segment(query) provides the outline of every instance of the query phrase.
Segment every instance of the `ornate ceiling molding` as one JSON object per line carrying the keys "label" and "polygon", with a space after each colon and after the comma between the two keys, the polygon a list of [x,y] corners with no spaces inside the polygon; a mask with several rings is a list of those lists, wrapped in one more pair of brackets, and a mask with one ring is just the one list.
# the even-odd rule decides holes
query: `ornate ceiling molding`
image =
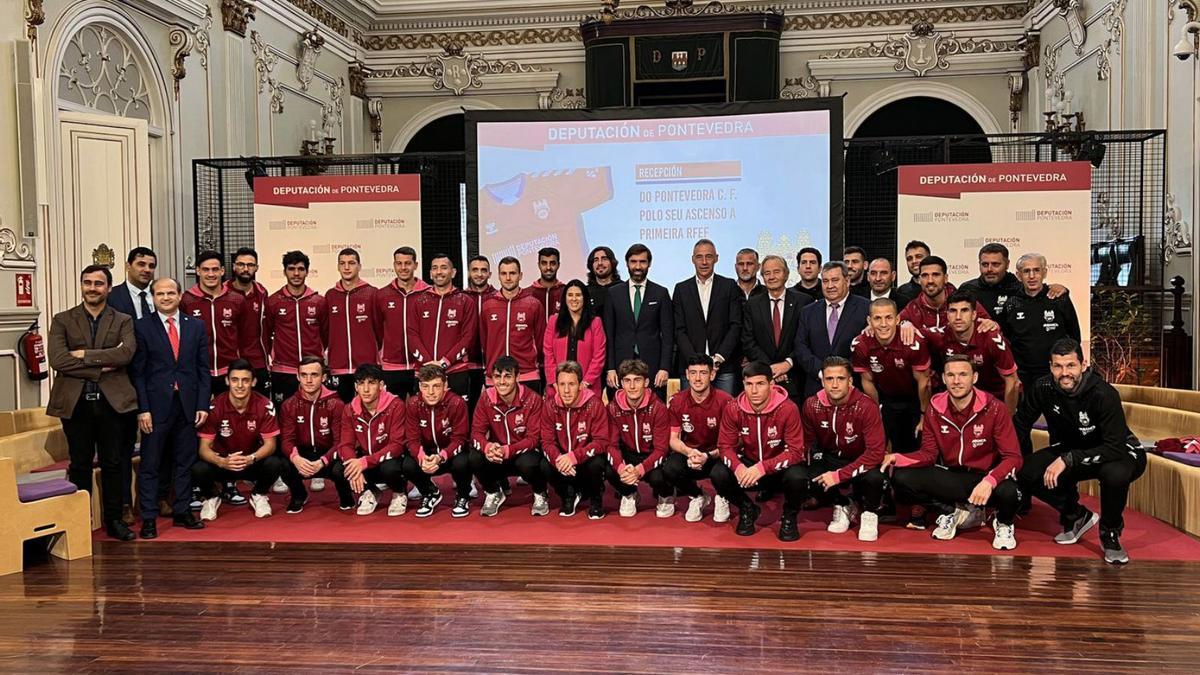
{"label": "ornate ceiling molding", "polygon": [[270,95],[269,108],[273,113],[279,114],[283,113],[283,96],[282,89],[272,73],[278,62],[278,58],[265,43],[260,33],[251,30],[251,47],[255,62],[255,67],[257,74],[257,92],[261,94],[268,90]]}
{"label": "ornate ceiling molding", "polygon": [[586,96],[583,88],[560,88],[556,87],[549,92],[549,107],[557,109],[582,109],[586,108]]}
{"label": "ornate ceiling molding", "polygon": [[464,54],[461,46],[451,45],[440,55],[430,55],[424,62],[399,65],[387,70],[373,71],[367,75],[367,80],[399,78],[426,78],[432,80],[432,89],[436,91],[446,90],[460,97],[466,90],[483,88],[483,76],[491,75],[545,72],[541,67],[522,64],[516,61],[494,61],[486,59],[482,54]]}
{"label": "ornate ceiling molding", "polygon": [[349,86],[351,95],[360,98],[367,98],[366,89],[366,78],[370,70],[363,62],[356,60],[348,64],[348,70]]}
{"label": "ornate ceiling molding", "polygon": [[366,36],[362,45],[367,51],[422,50],[444,48],[448,45],[458,44],[469,47],[509,46],[541,44],[581,43],[582,37],[578,27],[561,27],[559,28],[531,28],[516,30],[504,30],[373,35]]}
{"label": "ornate ceiling molding", "polygon": [[785,78],[783,86],[779,94],[779,98],[789,100],[829,96],[830,84],[828,80],[821,81],[810,75],[792,78]]}
{"label": "ornate ceiling molding", "polygon": [[305,13],[342,37],[346,39],[361,45],[363,40],[363,33],[340,17],[314,0],[285,0],[288,4]]}
{"label": "ornate ceiling molding", "polygon": [[923,22],[938,24],[968,23],[994,21],[1017,21],[1023,18],[1027,10],[1025,3],[1000,5],[990,4],[960,7],[920,8],[870,11],[852,11],[812,14],[800,14],[788,16],[784,23],[784,31],[803,31],[873,27],[890,27],[916,24]]}
{"label": "ornate ceiling molding", "polygon": [[773,7],[756,7],[728,5],[717,0],[698,6],[690,0],[667,0],[666,6],[661,8],[644,5],[631,9],[618,10],[619,1],[607,0],[600,15],[585,20],[606,22],[627,20],[738,15],[754,13],[783,14],[783,10]]}
{"label": "ornate ceiling molding", "polygon": [[923,77],[932,71],[949,69],[951,64],[949,57],[961,54],[989,54],[1015,52],[1025,55],[1024,45],[1018,40],[1010,41],[968,38],[959,40],[954,33],[940,33],[929,22],[920,22],[913,25],[911,31],[904,35],[890,37],[887,42],[842,49],[824,53],[819,56],[820,60],[840,59],[889,58],[895,60],[894,68],[896,72],[910,71],[917,77]]}
{"label": "ornate ceiling molding", "polygon": [[224,30],[235,34],[241,37],[245,37],[248,24],[255,18],[255,7],[247,0],[221,0],[221,11]]}

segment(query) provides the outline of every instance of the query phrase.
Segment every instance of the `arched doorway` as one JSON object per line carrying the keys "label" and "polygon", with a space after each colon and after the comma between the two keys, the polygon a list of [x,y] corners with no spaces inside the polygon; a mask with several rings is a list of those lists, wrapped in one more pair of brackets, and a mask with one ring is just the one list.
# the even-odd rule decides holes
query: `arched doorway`
{"label": "arched doorway", "polygon": [[459,113],[437,118],[424,126],[410,139],[405,148],[404,152],[463,152],[465,148],[465,119],[463,114]]}
{"label": "arched doorway", "polygon": [[[896,169],[900,164],[987,163],[992,162],[990,147],[982,136],[984,132],[976,118],[955,103],[929,96],[913,96],[888,102],[867,116],[854,130],[845,154],[845,191],[846,201],[845,244],[863,246],[871,257],[885,257],[897,262],[896,226],[897,190]],[[897,275],[902,282],[907,278],[900,268]]]}

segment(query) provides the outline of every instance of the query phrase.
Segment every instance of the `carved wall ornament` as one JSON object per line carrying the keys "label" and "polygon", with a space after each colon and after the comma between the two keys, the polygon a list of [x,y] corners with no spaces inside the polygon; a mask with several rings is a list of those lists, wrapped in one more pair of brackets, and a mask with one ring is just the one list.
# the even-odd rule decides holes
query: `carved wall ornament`
{"label": "carved wall ornament", "polygon": [[483,76],[507,73],[523,73],[544,72],[544,68],[522,64],[516,61],[494,61],[486,59],[482,54],[464,54],[462,45],[447,45],[442,55],[430,55],[423,63],[403,64],[390,69],[373,71],[367,77],[371,79],[402,78],[416,78],[425,77],[433,79],[433,90],[448,90],[460,97],[467,89],[481,89]]}
{"label": "carved wall ornament", "polygon": [[960,40],[952,33],[940,33],[929,22],[918,22],[906,35],[889,37],[887,42],[837,50],[819,55],[821,59],[835,59],[885,57],[895,59],[896,72],[910,71],[917,77],[923,77],[931,71],[948,69],[950,65],[949,56],[960,54],[995,53],[1024,51],[1018,40],[1004,41],[971,38]]}
{"label": "carved wall ornament", "polygon": [[383,127],[382,122],[382,117],[383,99],[375,97],[367,99],[367,110],[370,123],[370,130],[372,134],[375,152],[380,152],[381,148],[381,139]]}
{"label": "carved wall ornament", "polygon": [[269,110],[280,115],[283,111],[283,98],[282,89],[272,73],[278,62],[278,58],[265,43],[260,33],[251,30],[251,47],[255,62],[255,68],[257,75],[257,92],[261,94],[268,90],[270,95]]}
{"label": "carved wall ornament", "polygon": [[173,81],[174,96],[178,102],[180,94],[180,82],[186,75],[185,60],[192,50],[195,44],[195,38],[189,30],[179,27],[173,27],[169,32],[169,44],[174,47],[171,70]]}
{"label": "carved wall ornament", "polygon": [[1127,0],[1113,0],[1102,20],[1102,24],[1107,32],[1108,37],[1101,46],[1097,53],[1097,76],[1099,81],[1108,80],[1111,75],[1111,67],[1110,54],[1114,52],[1119,54],[1121,41],[1124,27],[1123,14],[1126,8]]}
{"label": "carved wall ornament", "polygon": [[364,40],[362,33],[344,20],[314,0],[287,0],[288,3],[302,11],[340,36],[361,45]]}
{"label": "carved wall ornament", "polygon": [[787,100],[810,98],[828,95],[828,83],[823,83],[810,76],[793,78],[785,78],[784,85],[779,94],[779,98]]}
{"label": "carved wall ornament", "polygon": [[93,264],[97,265],[101,265],[111,269],[115,266],[116,258],[115,252],[105,243],[101,243],[98,247],[93,250],[92,255]]}
{"label": "carved wall ornament", "polygon": [[1017,131],[1019,126],[1020,114],[1023,108],[1023,94],[1026,84],[1025,73],[1010,73],[1008,76],[1008,85],[1010,98],[1009,105],[1011,127],[1012,131]]}
{"label": "carved wall ornament", "polygon": [[343,100],[345,93],[345,78],[338,78],[337,82],[326,83],[326,88],[329,98],[329,103],[324,106],[322,112],[322,127],[327,138],[336,138],[336,134],[340,133],[343,117]]}
{"label": "carved wall ornament", "polygon": [[783,14],[783,10],[773,7],[756,7],[728,5],[716,0],[696,7],[691,0],[668,0],[663,8],[640,5],[634,9],[616,10],[616,4],[608,18],[591,17],[591,21],[602,20],[606,22],[637,19],[652,19],[709,16],[724,16],[754,13]]}
{"label": "carved wall ornament", "polygon": [[1024,51],[1023,66],[1026,71],[1033,69],[1040,65],[1041,50],[1040,33],[1036,31],[1029,31],[1018,42]]}
{"label": "carved wall ornament", "polygon": [[211,7],[206,7],[205,19],[201,23],[194,35],[195,47],[196,52],[199,54],[201,67],[207,71],[209,66],[209,51],[211,44],[210,32],[213,26],[213,16]]}
{"label": "carved wall ornament", "polygon": [[562,109],[581,109],[586,108],[586,98],[584,88],[560,88],[556,87],[550,91],[548,95],[550,107]]}
{"label": "carved wall ornament", "polygon": [[924,9],[903,9],[792,15],[785,18],[784,31],[819,30],[912,25],[919,22],[927,22],[935,25],[992,21],[1009,21],[1022,19],[1027,11],[1025,3],[1002,4],[989,4],[959,7],[948,7]]}
{"label": "carved wall ornament", "polygon": [[249,22],[255,19],[255,7],[247,0],[221,0],[221,10],[224,30],[235,34],[241,37],[245,37],[247,27]]}
{"label": "carved wall ornament", "polygon": [[1076,55],[1081,55],[1087,38],[1087,28],[1083,21],[1082,11],[1080,7],[1080,0],[1053,0],[1053,5],[1067,25],[1069,39],[1075,50]]}
{"label": "carved wall ornament", "polygon": [[27,267],[34,262],[34,254],[29,244],[21,240],[11,228],[0,228],[0,267]]}
{"label": "carved wall ornament", "polygon": [[366,89],[366,80],[367,76],[370,71],[364,62],[355,60],[348,64],[348,72],[350,95],[361,98],[367,98]]}
{"label": "carved wall ornament", "polygon": [[502,30],[380,35],[366,36],[362,45],[367,51],[410,50],[421,50],[438,48],[448,44],[459,44],[468,47],[507,46],[542,44],[555,44],[581,42],[582,38],[578,26],[554,28],[535,28],[516,30]]}
{"label": "carved wall ornament", "polygon": [[1181,211],[1176,204],[1176,198],[1170,191],[1165,194],[1164,211],[1164,234],[1162,246],[1164,261],[1169,263],[1175,255],[1192,255],[1192,234],[1190,225],[1182,219]]}
{"label": "carved wall ornament", "polygon": [[59,70],[60,86],[59,97],[95,109],[121,116],[150,120],[149,86],[133,51],[115,32],[101,24],[89,24],[82,27],[68,42]]}
{"label": "carved wall ornament", "polygon": [[38,29],[36,28],[45,22],[44,0],[27,0],[24,13],[25,21],[27,25],[26,32],[28,39],[32,42],[36,42]]}
{"label": "carved wall ornament", "polygon": [[321,36],[318,30],[314,28],[301,34],[298,46],[298,60],[296,68],[296,75],[301,91],[307,92],[315,75],[315,65],[325,43],[325,38]]}

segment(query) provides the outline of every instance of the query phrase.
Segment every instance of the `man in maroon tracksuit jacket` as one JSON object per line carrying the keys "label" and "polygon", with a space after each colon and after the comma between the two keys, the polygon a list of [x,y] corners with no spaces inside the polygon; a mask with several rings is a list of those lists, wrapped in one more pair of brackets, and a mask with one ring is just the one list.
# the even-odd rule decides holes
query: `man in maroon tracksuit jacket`
{"label": "man in maroon tracksuit jacket", "polygon": [[656,517],[667,518],[674,514],[674,501],[670,487],[660,466],[669,452],[670,422],[666,406],[647,386],[650,375],[648,364],[638,359],[628,359],[619,364],[617,371],[621,387],[607,406],[616,442],[609,448],[610,464],[604,468],[604,475],[620,496],[619,514],[623,517],[636,516],[638,484],[644,479],[650,486],[657,501]]}
{"label": "man in maroon tracksuit jacket", "polygon": [[404,401],[386,391],[384,387],[382,368],[373,364],[363,364],[356,369],[354,377],[356,397],[344,407],[336,452],[338,458],[332,469],[334,481],[346,481],[351,492],[360,494],[357,514],[363,516],[372,514],[377,507],[376,485],[383,482],[394,492],[388,511],[388,516],[398,516],[404,513],[407,503],[404,470],[406,426],[406,412]]}
{"label": "man in maroon tracksuit jacket", "polygon": [[862,510],[858,536],[861,541],[875,541],[878,535],[878,513],[887,483],[885,475],[877,469],[886,451],[886,440],[878,404],[853,386],[851,362],[844,358],[831,355],[822,364],[822,390],[805,401],[801,411],[801,415],[808,456],[808,476],[823,489],[833,491],[833,515],[827,531],[840,534],[847,531],[858,510],[838,486],[849,483]]}
{"label": "man in maroon tracksuit jacket", "polygon": [[485,390],[474,411],[472,425],[473,453],[478,454],[479,479],[486,493],[481,515],[485,517],[494,516],[506,498],[502,481],[506,476],[519,475],[531,486],[534,498],[531,515],[544,516],[549,512],[547,486],[551,468],[547,459],[541,451],[542,399],[537,393],[519,383],[519,365],[513,357],[502,356],[494,362],[490,376],[494,386]]}
{"label": "man in maroon tracksuit jacket", "polygon": [[569,517],[574,515],[583,491],[591,501],[588,517],[594,520],[602,519],[605,515],[603,504],[603,472],[611,460],[608,453],[612,442],[611,420],[600,395],[582,386],[583,369],[576,361],[564,361],[556,367],[556,389],[547,396],[544,412],[542,436],[543,450],[555,469],[552,479],[563,501],[559,516]]}
{"label": "man in maroon tracksuit jacket", "polygon": [[468,446],[470,434],[470,417],[465,400],[448,389],[447,375],[440,365],[426,363],[417,371],[419,394],[409,398],[406,405],[408,414],[406,441],[408,453],[404,460],[405,477],[412,481],[421,494],[422,502],[415,515],[422,518],[431,516],[443,497],[432,481],[433,476],[451,473],[457,495],[450,515],[456,518],[468,516],[472,477],[482,469],[482,456],[478,453],[473,457]]}
{"label": "man in maroon tracksuit jacket", "polygon": [[[710,478],[714,467],[721,461],[718,446],[719,424],[725,408],[732,399],[729,394],[712,386],[715,368],[712,358],[705,353],[697,353],[689,357],[686,365],[685,376],[688,387],[677,392],[668,403],[670,423],[670,452],[663,463],[662,470],[668,482],[677,493],[690,497],[689,506],[684,518],[688,522],[699,522],[710,500],[697,485],[698,480]],[[727,522],[730,514],[728,501],[718,494],[714,508],[714,522],[721,523]]]}
{"label": "man in maroon tracksuit jacket", "polygon": [[233,254],[233,273],[231,279],[226,282],[226,288],[242,295],[246,302],[247,319],[246,328],[241,335],[241,356],[249,361],[255,369],[255,390],[270,397],[270,380],[267,357],[268,352],[267,343],[263,330],[267,299],[269,292],[264,285],[255,280],[258,269],[258,256],[256,251],[249,247],[241,247]]}
{"label": "man in maroon tracksuit jacket", "polygon": [[188,315],[203,321],[207,331],[212,395],[216,396],[228,390],[225,375],[231,363],[241,357],[242,343],[241,334],[248,331],[252,322],[257,319],[246,312],[246,300],[240,293],[232,292],[223,284],[224,268],[220,253],[213,251],[203,251],[197,257],[196,270],[198,282],[181,297],[180,309]]}
{"label": "man in maroon tracksuit jacket", "polygon": [[[303,358],[298,368],[299,391],[282,404],[278,418],[281,431],[280,451],[287,462],[281,476],[292,496],[286,513],[300,513],[309,496],[303,480],[311,479],[313,491],[323,490],[325,478],[333,478],[332,469],[340,436],[345,405],[335,392],[324,387],[325,367],[320,356],[311,355]],[[348,510],[354,506],[354,494],[345,480],[334,479],[341,510]]]}
{"label": "man in maroon tracksuit jacket", "polygon": [[[919,276],[921,294],[907,304],[899,316],[902,321],[910,324],[919,330],[924,331],[928,328],[943,328],[947,326],[946,301],[955,290],[955,286],[947,281],[947,263],[939,256],[928,256],[920,261]],[[978,317],[989,321],[984,326],[984,333],[996,329],[996,324],[983,306],[977,303]]]}
{"label": "man in maroon tracksuit jacket", "polygon": [[433,284],[430,289],[413,297],[409,303],[408,340],[415,361],[419,364],[439,365],[443,370],[450,391],[465,399],[469,396],[470,384],[469,372],[473,366],[472,358],[478,341],[478,317],[475,299],[453,286],[455,267],[446,254],[436,254],[430,258],[430,278]]}
{"label": "man in maroon tracksuit jacket", "polygon": [[516,257],[506,257],[500,260],[497,267],[501,286],[500,291],[484,300],[479,317],[481,346],[485,368],[490,369],[497,359],[507,355],[516,359],[520,367],[520,380],[523,385],[535,389],[539,394],[544,391],[539,366],[546,323],[541,305],[531,292],[520,288],[522,276],[520,262]]}
{"label": "man in maroon tracksuit jacket", "polygon": [[773,384],[771,366],[764,362],[752,362],[743,369],[743,393],[727,405],[721,420],[718,443],[723,462],[712,469],[711,480],[718,493],[739,508],[739,520],[735,531],[739,536],[753,535],[761,509],[746,493],[746,489],[757,488],[784,492],[784,505],[778,535],[781,541],[795,541],[799,536],[796,520],[801,506],[810,492],[810,482],[805,468],[804,439],[799,411],[784,388]]}
{"label": "man in maroon tracksuit jacket", "polygon": [[1014,522],[1021,496],[1015,477],[1022,464],[1022,456],[1012,420],[1004,404],[974,385],[978,377],[971,358],[962,354],[947,357],[943,370],[943,378],[947,391],[934,396],[924,418],[921,448],[914,453],[886,455],[881,465],[883,471],[894,464],[894,482],[898,500],[920,504],[932,502],[954,512],[939,516],[932,537],[944,540],[952,539],[959,529],[982,523],[983,507],[995,507],[993,547],[1000,551],[1015,548]]}
{"label": "man in maroon tracksuit jacket", "polygon": [[396,277],[392,282],[377,290],[375,295],[376,303],[374,317],[376,334],[381,342],[381,361],[388,390],[393,394],[405,399],[414,393],[416,388],[415,373],[420,364],[413,356],[413,349],[408,337],[409,306],[417,295],[428,289],[429,285],[417,276],[418,263],[416,251],[412,247],[404,246],[394,250],[393,265]]}
{"label": "man in maroon tracksuit jacket", "polygon": [[1019,383],[1016,364],[1011,350],[1002,333],[998,330],[984,332],[979,329],[975,307],[978,303],[969,293],[957,291],[950,295],[946,302],[946,309],[948,325],[944,328],[933,328],[926,331],[929,341],[929,349],[934,358],[940,361],[953,354],[963,354],[970,357],[978,374],[978,381],[976,386],[1006,404],[1011,412],[1015,413],[1019,392]]}
{"label": "man in maroon tracksuit jacket", "polygon": [[[482,315],[482,306],[484,301],[498,293],[497,289],[490,284],[491,272],[489,259],[482,255],[477,255],[468,262],[467,276],[463,291],[475,300],[477,317]],[[486,369],[491,366],[483,360],[481,343],[477,339],[474,351],[470,358],[472,365],[469,375],[468,400],[471,404],[472,409],[484,386],[486,378]]]}
{"label": "man in maroon tracksuit jacket", "polygon": [[355,396],[357,382],[351,376],[361,364],[377,364],[379,343],[375,330],[375,288],[360,278],[361,264],[359,252],[351,247],[339,251],[338,264],[339,282],[326,292],[328,330],[327,361],[332,376],[329,381],[336,389],[342,400],[348,402]]}
{"label": "man in maroon tracksuit jacket", "polygon": [[527,290],[538,300],[542,307],[545,323],[549,324],[560,310],[565,285],[557,276],[560,266],[560,253],[558,249],[553,247],[546,247],[539,250],[538,255],[539,278]]}
{"label": "man in maroon tracksuit jacket", "polygon": [[307,286],[309,257],[299,251],[289,251],[283,255],[283,273],[287,280],[286,284],[267,298],[267,309],[263,319],[263,332],[271,358],[271,396],[278,406],[295,394],[299,383],[296,379],[296,368],[305,356],[321,356],[325,354],[325,344],[329,336],[325,298]]}

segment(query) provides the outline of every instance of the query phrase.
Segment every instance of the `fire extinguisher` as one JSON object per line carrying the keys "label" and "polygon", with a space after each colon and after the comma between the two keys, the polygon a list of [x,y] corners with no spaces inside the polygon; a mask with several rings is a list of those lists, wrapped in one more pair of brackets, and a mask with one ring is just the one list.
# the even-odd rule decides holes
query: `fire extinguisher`
{"label": "fire extinguisher", "polygon": [[44,340],[40,334],[38,322],[35,320],[28,330],[21,335],[18,341],[19,352],[26,368],[26,373],[30,380],[39,381],[46,379],[49,374],[47,367],[47,363]]}

